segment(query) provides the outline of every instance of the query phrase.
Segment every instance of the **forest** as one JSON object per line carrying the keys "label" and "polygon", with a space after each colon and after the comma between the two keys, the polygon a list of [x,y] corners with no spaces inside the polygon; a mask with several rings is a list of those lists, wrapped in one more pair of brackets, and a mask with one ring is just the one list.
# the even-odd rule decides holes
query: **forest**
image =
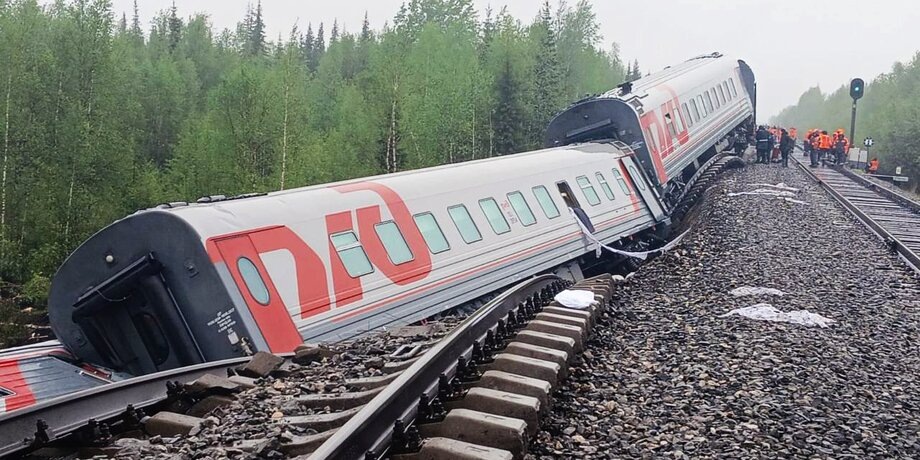
{"label": "forest", "polygon": [[[279,37],[267,37],[261,2],[251,6],[233,30],[215,30],[206,15],[182,16],[174,5],[145,23],[136,13],[116,14],[108,0],[60,0],[47,4],[31,0],[0,0],[0,124],[0,274],[7,299],[13,285],[25,300],[41,304],[55,269],[82,240],[118,218],[163,202],[194,200],[202,196],[264,192],[518,152],[539,147],[543,129],[554,114],[574,100],[615,87],[628,75],[614,45],[604,46],[595,15],[588,1],[536,5],[533,18],[514,18],[504,10],[476,12],[470,0],[410,0],[379,30],[371,30],[366,19],[360,31],[341,30],[337,24],[303,23]],[[638,63],[629,66],[630,76],[639,74]]]}
{"label": "forest", "polygon": [[[857,124],[855,144],[861,147],[863,139],[870,136],[876,142],[870,151],[870,156],[880,158],[879,174],[894,174],[896,167],[902,167],[902,174],[910,177],[908,188],[917,191],[920,178],[920,126],[917,122],[920,118],[920,54],[916,54],[909,63],[895,63],[890,72],[880,75],[867,84],[864,97],[858,102]],[[832,131],[838,128],[850,129],[850,121],[852,100],[849,94],[849,81],[830,94],[824,94],[818,86],[811,88],[801,95],[797,104],[786,108],[770,122],[777,125],[798,127],[800,132],[815,127]]]}

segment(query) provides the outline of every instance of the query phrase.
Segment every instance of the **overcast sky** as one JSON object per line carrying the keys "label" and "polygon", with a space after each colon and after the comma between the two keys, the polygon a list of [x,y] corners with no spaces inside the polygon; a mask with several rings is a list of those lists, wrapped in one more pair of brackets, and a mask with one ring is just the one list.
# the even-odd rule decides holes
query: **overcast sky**
{"label": "overcast sky", "polygon": [[[893,62],[909,60],[920,48],[920,4],[909,0],[640,0],[593,0],[593,5],[601,26],[605,50],[613,42],[618,42],[623,59],[638,59],[643,72],[657,70],[696,55],[718,51],[746,60],[754,69],[759,85],[759,118],[764,121],[786,106],[795,103],[803,91],[817,84],[827,93],[857,76],[870,80],[880,73],[889,71]],[[295,22],[303,31],[308,23],[326,22],[327,26],[337,19],[347,30],[358,32],[366,10],[373,28],[379,29],[394,16],[403,0],[263,0],[262,4],[270,38],[275,39],[279,33],[286,37]],[[216,29],[231,28],[243,17],[249,0],[177,0],[181,16],[202,12],[209,14]],[[536,15],[543,0],[474,0],[481,14],[489,4],[495,10],[507,5],[511,14],[529,23]],[[171,5],[173,0],[137,0],[142,19],[147,26],[154,13]],[[133,0],[113,0],[116,14],[131,13]]]}

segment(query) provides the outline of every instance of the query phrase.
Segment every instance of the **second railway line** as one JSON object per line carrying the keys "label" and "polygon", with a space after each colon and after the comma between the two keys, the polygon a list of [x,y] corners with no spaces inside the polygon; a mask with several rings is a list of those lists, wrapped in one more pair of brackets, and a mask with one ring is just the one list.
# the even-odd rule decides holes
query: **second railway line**
{"label": "second railway line", "polygon": [[920,204],[896,191],[883,187],[860,175],[845,168],[837,167],[824,167],[810,168],[796,156],[796,162],[806,173],[817,181],[843,206],[859,220],[873,231],[917,270],[920,270]]}

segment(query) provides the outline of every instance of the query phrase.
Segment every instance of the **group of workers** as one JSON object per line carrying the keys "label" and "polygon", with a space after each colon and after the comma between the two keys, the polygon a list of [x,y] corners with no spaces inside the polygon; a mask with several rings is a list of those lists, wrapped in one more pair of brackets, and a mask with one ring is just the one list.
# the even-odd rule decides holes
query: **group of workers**
{"label": "group of workers", "polygon": [[772,162],[781,162],[784,167],[788,167],[789,157],[795,147],[797,132],[796,128],[790,128],[787,132],[786,128],[759,126],[755,134],[756,150],[757,158],[756,162],[761,163],[768,164]]}
{"label": "group of workers", "polygon": [[817,167],[821,161],[838,165],[846,162],[850,146],[850,142],[842,128],[840,128],[831,135],[825,130],[810,129],[803,142],[805,153],[810,156],[810,167]]}
{"label": "group of workers", "polygon": [[[841,127],[831,134],[824,130],[814,129],[809,130],[802,142],[805,156],[810,158],[810,167],[817,167],[821,163],[828,164],[841,165],[846,163],[850,147],[850,141]],[[757,163],[781,162],[784,167],[788,167],[789,156],[795,148],[797,140],[797,129],[793,127],[788,129],[777,127],[759,126],[754,136],[756,145]],[[878,158],[873,158],[866,164],[866,172],[870,174],[877,173],[879,166]]]}

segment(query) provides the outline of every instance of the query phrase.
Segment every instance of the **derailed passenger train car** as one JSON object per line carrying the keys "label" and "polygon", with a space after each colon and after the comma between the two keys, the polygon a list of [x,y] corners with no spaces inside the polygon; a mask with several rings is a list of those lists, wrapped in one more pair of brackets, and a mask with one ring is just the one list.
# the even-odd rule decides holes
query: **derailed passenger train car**
{"label": "derailed passenger train car", "polygon": [[137,213],[107,227],[84,243],[67,259],[53,280],[49,312],[57,338],[85,360],[120,371],[137,374],[246,354],[255,351],[288,352],[305,340],[338,340],[390,325],[407,324],[470,301],[519,280],[569,263],[594,250],[567,208],[581,207],[597,231],[596,236],[607,243],[643,233],[659,224],[653,216],[661,212],[628,146],[592,143],[236,199],[206,199],[199,203],[179,203]]}
{"label": "derailed passenger train car", "polygon": [[[741,75],[722,57],[708,57],[680,72],[670,69],[591,101],[583,101],[556,118],[549,130],[549,149],[515,155],[259,195],[232,198],[208,197],[193,203],[174,203],[131,215],[101,230],[73,252],[54,277],[49,305],[52,326],[59,340],[82,359],[107,368],[136,375],[261,351],[288,352],[304,341],[341,340],[388,326],[411,323],[477,299],[526,277],[563,268],[579,277],[579,262],[592,262],[595,247],[572,214],[583,215],[599,241],[629,249],[641,249],[644,239],[661,236],[669,221],[666,189],[678,187],[687,165],[698,162],[724,134],[752,116],[753,101]],[[688,96],[693,88],[707,93],[718,75],[726,76],[717,108],[712,95],[694,110]]]}
{"label": "derailed passenger train car", "polygon": [[615,139],[631,146],[668,211],[676,204],[684,183],[696,173],[701,164],[716,154],[716,144],[739,127],[752,134],[755,123],[756,83],[753,72],[745,62],[714,53],[695,58],[620,86],[604,94],[579,101],[555,118],[547,129],[546,146],[557,146],[608,139]]}

